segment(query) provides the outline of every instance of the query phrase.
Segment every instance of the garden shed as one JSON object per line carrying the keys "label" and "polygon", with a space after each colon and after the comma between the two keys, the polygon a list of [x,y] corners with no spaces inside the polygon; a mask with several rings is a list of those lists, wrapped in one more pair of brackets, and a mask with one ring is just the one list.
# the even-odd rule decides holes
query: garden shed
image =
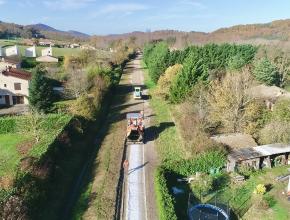
{"label": "garden shed", "polygon": [[236,170],[240,165],[244,165],[250,167],[256,170],[265,167],[270,167],[275,166],[279,164],[283,165],[284,164],[288,164],[288,158],[290,151],[290,145],[280,144],[271,144],[267,145],[263,145],[255,147],[242,148],[238,149],[231,150],[228,155],[227,162],[227,172],[232,172]]}

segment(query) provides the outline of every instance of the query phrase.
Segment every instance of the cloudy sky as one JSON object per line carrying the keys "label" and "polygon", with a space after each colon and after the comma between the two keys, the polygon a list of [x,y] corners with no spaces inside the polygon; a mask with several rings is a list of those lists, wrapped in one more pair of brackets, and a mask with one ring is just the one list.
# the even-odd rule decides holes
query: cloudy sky
{"label": "cloudy sky", "polygon": [[129,32],[134,31],[140,31],[166,29],[172,29],[188,31],[202,31],[209,32],[217,29],[221,27],[226,27],[238,24],[257,23],[267,22],[278,19],[290,18],[290,0],[183,0],[103,0],[0,0],[0,20],[7,22],[12,22],[22,24],[44,23],[61,30],[76,30],[91,34],[112,34]]}

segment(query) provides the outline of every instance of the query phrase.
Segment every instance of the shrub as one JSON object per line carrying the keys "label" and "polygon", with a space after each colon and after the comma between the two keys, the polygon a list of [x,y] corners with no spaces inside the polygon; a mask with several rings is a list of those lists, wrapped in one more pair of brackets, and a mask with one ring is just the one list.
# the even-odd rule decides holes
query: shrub
{"label": "shrub", "polygon": [[173,66],[168,67],[163,75],[161,75],[158,81],[157,93],[163,97],[167,99],[169,95],[169,91],[171,83],[176,76],[181,70],[182,69],[182,65],[180,64],[176,64]]}
{"label": "shrub", "polygon": [[225,164],[226,159],[224,153],[220,151],[213,150],[211,151],[202,153],[189,160],[173,161],[169,161],[165,162],[165,164],[166,168],[171,170],[181,175],[188,176],[189,176],[197,172],[211,173],[210,172],[211,169],[217,169],[222,168]]}
{"label": "shrub", "polygon": [[16,118],[14,117],[8,117],[6,118],[0,118],[0,134],[11,133],[15,132],[17,127],[16,124]]}
{"label": "shrub", "polygon": [[195,194],[198,195],[205,195],[210,192],[211,189],[212,191],[213,185],[214,180],[212,176],[211,176],[207,174],[203,173],[198,176],[190,183],[190,187]]}
{"label": "shrub", "polygon": [[255,62],[254,67],[253,73],[256,79],[261,82],[266,84],[267,85],[278,85],[279,83],[279,73],[277,67],[273,64],[266,58],[264,58]]}
{"label": "shrub", "polygon": [[158,167],[155,172],[155,188],[157,203],[159,211],[159,219],[162,220],[177,220],[177,217],[175,213],[174,206],[174,201],[169,192],[168,189],[166,181],[165,174],[166,170],[162,167]]}
{"label": "shrub", "polygon": [[255,189],[253,193],[256,194],[260,195],[264,195],[266,192],[266,188],[264,184],[258,184]]}
{"label": "shrub", "polygon": [[74,115],[80,116],[88,120],[93,120],[95,119],[96,111],[97,111],[96,107],[93,102],[92,98],[88,97],[88,95],[81,95],[70,107],[70,112]]}

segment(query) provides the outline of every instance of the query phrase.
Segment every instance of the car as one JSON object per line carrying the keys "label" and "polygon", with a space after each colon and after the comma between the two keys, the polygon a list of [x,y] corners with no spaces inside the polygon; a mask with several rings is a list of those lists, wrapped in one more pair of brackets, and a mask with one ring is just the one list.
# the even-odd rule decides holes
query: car
{"label": "car", "polygon": [[142,91],[141,87],[134,87],[134,99],[142,99]]}

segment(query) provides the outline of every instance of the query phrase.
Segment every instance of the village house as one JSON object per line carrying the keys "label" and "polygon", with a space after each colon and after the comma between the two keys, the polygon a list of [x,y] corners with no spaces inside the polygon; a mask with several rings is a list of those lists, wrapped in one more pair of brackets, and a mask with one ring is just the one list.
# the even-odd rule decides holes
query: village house
{"label": "village house", "polygon": [[3,57],[1,58],[0,59],[0,71],[5,70],[9,67],[11,67],[17,69],[21,68],[21,60],[17,57],[13,58]]}
{"label": "village house", "polygon": [[0,76],[0,106],[10,106],[20,104],[28,104],[29,87],[29,83],[31,78],[31,73],[30,73],[26,71],[10,67],[5,70],[1,71]]}

